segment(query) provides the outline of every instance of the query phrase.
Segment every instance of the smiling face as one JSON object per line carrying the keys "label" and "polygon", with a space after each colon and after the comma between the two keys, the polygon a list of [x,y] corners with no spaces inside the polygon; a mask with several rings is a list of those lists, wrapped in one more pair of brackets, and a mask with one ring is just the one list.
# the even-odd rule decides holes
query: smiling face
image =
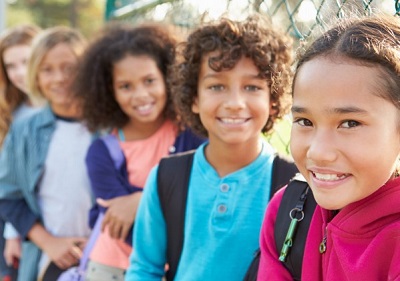
{"label": "smiling face", "polygon": [[24,93],[28,92],[26,79],[27,69],[27,63],[29,58],[31,46],[27,45],[15,45],[4,50],[3,55],[3,60],[5,67],[7,75],[12,84]]}
{"label": "smiling face", "polygon": [[164,120],[163,112],[167,101],[166,87],[163,75],[157,66],[156,61],[147,56],[133,56],[129,55],[114,64],[113,73],[113,85],[115,97],[122,110],[130,119],[129,123],[135,126],[142,124],[159,126]]}
{"label": "smiling face", "polygon": [[68,45],[64,43],[59,43],[47,52],[40,64],[38,70],[37,78],[38,80],[38,86],[42,94],[48,101],[54,113],[58,115],[66,117],[70,115],[71,111],[75,111],[75,109],[71,108],[73,104],[72,94],[70,90],[70,85],[77,65],[78,59]]}
{"label": "smiling face", "polygon": [[260,133],[269,118],[270,112],[270,95],[269,86],[266,80],[259,77],[259,71],[251,59],[247,58],[241,58],[233,69],[217,72],[210,68],[208,64],[209,55],[203,59],[200,71],[198,82],[198,95],[192,107],[193,112],[199,114],[202,124],[207,130],[210,143],[214,143],[223,145],[240,145],[244,144],[256,147],[259,139]]}
{"label": "smiling face", "polygon": [[358,65],[350,61],[342,60],[338,62],[325,58],[315,58],[301,66],[296,77],[293,93],[293,124],[291,136],[291,151],[294,159],[300,171],[307,180],[319,205],[327,209],[335,210],[340,209],[353,202],[359,201],[373,193],[392,177],[400,151],[399,110],[390,102],[378,95],[385,91],[381,77],[382,73],[378,68]]}

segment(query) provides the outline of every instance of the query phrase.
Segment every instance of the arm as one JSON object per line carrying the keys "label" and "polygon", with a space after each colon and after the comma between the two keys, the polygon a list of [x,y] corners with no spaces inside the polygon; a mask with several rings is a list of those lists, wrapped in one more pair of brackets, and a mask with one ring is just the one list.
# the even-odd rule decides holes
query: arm
{"label": "arm", "polygon": [[[16,229],[23,239],[29,239],[50,256],[61,268],[65,268],[77,262],[76,258],[80,254],[75,252],[76,248],[75,244],[85,242],[81,239],[67,238],[57,238],[48,233],[40,223],[39,215],[34,213],[25,197],[22,189],[27,180],[24,176],[27,171],[26,164],[27,160],[23,152],[26,147],[14,147],[17,145],[24,145],[21,141],[17,141],[19,136],[18,132],[22,130],[14,130],[13,126],[9,132],[0,155],[0,216],[6,221],[11,223]],[[74,256],[67,252],[74,250]],[[72,248],[71,244],[75,245]]]}
{"label": "arm", "polygon": [[90,147],[87,154],[86,161],[87,167],[92,189],[94,194],[97,199],[97,203],[96,208],[105,213],[105,215],[102,226],[102,231],[108,225],[110,236],[117,239],[128,239],[128,245],[131,241],[131,231],[142,189],[138,187],[130,185],[126,169],[126,165],[117,170],[106,146],[101,139],[97,139]]}
{"label": "arm", "polygon": [[275,241],[274,234],[274,227],[278,210],[281,203],[282,198],[285,188],[281,188],[271,200],[267,208],[266,213],[262,227],[261,232],[260,239],[260,243],[261,255],[259,267],[257,280],[260,281],[269,280],[292,281],[293,279],[289,272],[286,269],[281,261],[278,260],[279,256]]}
{"label": "arm", "polygon": [[139,206],[134,228],[133,245],[134,250],[131,255],[130,260],[130,265],[126,274],[125,281],[144,280],[156,280],[160,281],[164,273],[164,269],[166,261],[166,249],[167,245],[165,221],[161,209],[157,189],[157,168],[153,168],[148,178]]}

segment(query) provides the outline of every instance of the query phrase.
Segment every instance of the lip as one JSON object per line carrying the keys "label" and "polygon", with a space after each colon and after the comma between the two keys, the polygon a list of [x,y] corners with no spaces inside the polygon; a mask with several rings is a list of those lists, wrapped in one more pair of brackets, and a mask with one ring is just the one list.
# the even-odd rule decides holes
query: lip
{"label": "lip", "polygon": [[352,175],[348,173],[345,173],[332,170],[313,168],[315,169],[308,169],[309,175],[312,182],[315,187],[323,189],[333,189],[341,185],[349,180],[349,179]]}
{"label": "lip", "polygon": [[244,125],[251,119],[247,117],[218,117],[217,120],[225,126],[234,127],[239,127]]}
{"label": "lip", "polygon": [[153,101],[152,103],[148,103],[140,105],[138,105],[134,106],[134,110],[138,112],[139,114],[140,115],[145,116],[151,114],[151,113],[153,110],[155,104]]}

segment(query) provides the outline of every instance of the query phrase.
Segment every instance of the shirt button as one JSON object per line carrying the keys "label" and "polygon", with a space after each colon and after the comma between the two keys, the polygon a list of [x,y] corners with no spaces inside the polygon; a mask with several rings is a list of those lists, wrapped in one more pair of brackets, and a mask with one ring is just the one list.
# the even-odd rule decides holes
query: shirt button
{"label": "shirt button", "polygon": [[227,192],[229,189],[229,185],[227,184],[223,184],[220,186],[220,190],[223,192]]}
{"label": "shirt button", "polygon": [[169,153],[174,153],[176,150],[175,146],[170,146],[169,149]]}
{"label": "shirt button", "polygon": [[218,212],[220,213],[224,213],[228,210],[227,209],[226,205],[222,204],[221,204],[219,205],[218,206]]}

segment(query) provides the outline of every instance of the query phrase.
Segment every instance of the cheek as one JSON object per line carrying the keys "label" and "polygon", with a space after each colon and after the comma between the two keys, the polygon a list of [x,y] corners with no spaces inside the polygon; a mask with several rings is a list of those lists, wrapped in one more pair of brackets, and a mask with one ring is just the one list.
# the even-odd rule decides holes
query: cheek
{"label": "cheek", "polygon": [[292,156],[296,163],[301,163],[305,159],[307,151],[304,139],[300,137],[300,135],[292,128],[290,139],[290,149]]}

